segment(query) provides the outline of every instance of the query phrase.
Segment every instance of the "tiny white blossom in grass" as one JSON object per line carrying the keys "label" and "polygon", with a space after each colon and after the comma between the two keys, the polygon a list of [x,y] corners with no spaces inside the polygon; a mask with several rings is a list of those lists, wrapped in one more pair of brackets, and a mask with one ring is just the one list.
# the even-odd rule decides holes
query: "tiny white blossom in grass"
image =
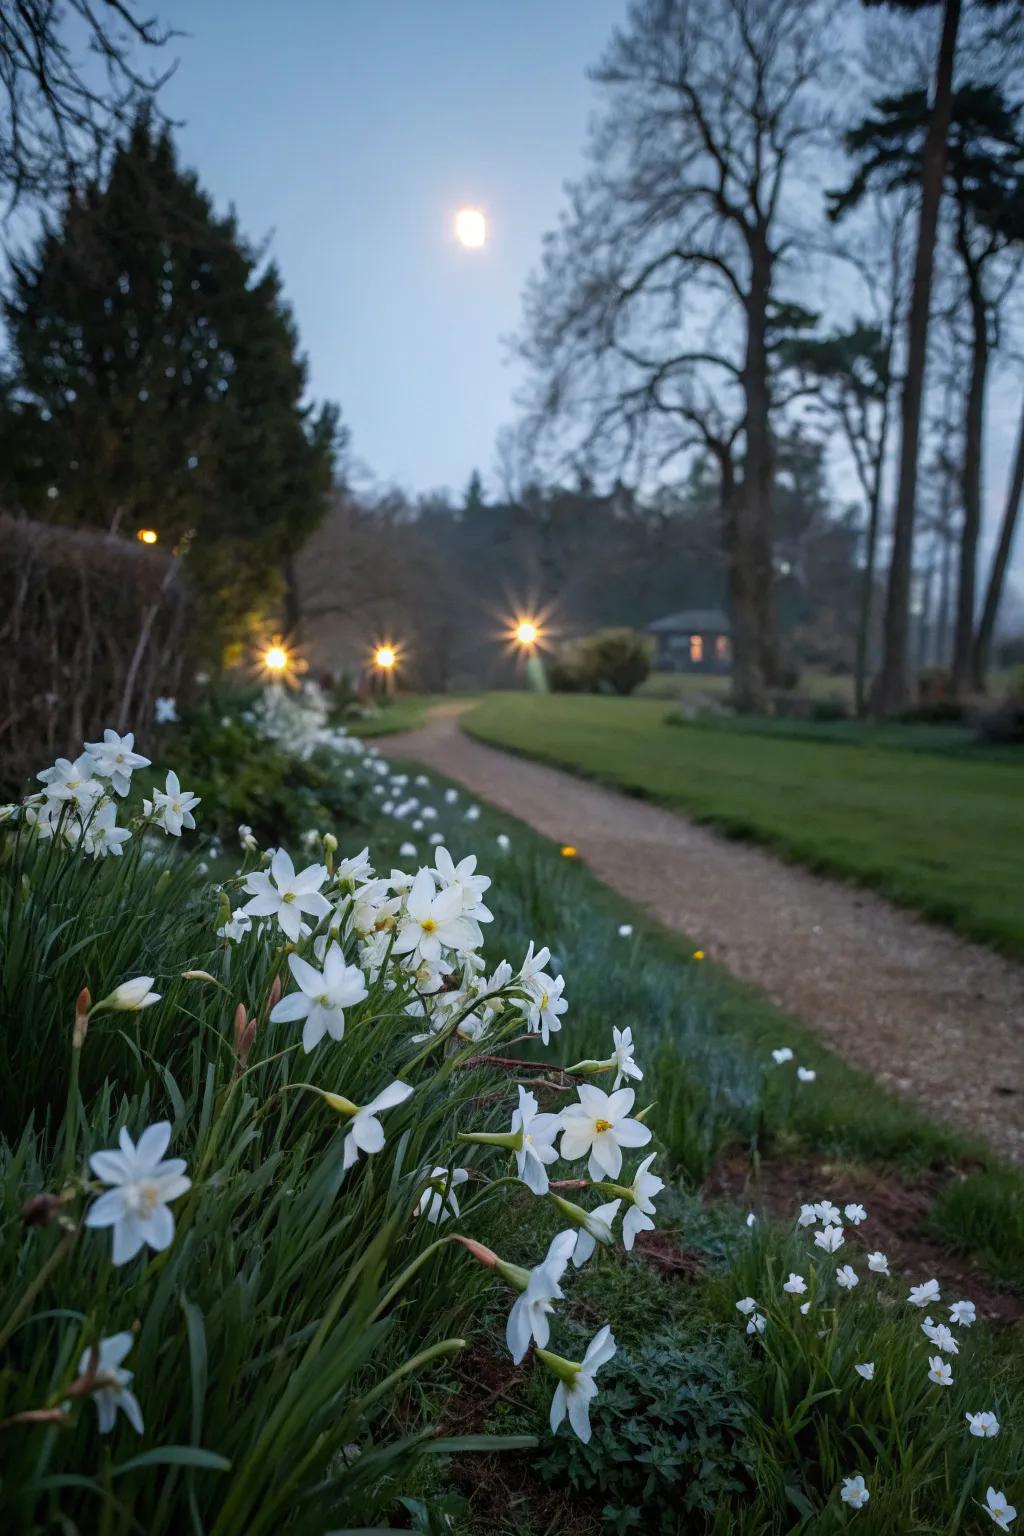
{"label": "tiny white blossom in grass", "polygon": [[794,1057],[793,1049],[787,1047],[782,1047],[773,1049],[772,1054],[773,1059],[777,1065],[782,1065],[792,1061]]}
{"label": "tiny white blossom in grass", "polygon": [[797,1218],[797,1224],[801,1227],[813,1225],[818,1221],[818,1212],[816,1204],[806,1203],[801,1205],[799,1214]]}
{"label": "tiny white blossom in grass", "polygon": [[444,798],[446,803],[450,805],[455,804],[458,799],[458,791],[452,786],[445,790]]}
{"label": "tiny white blossom in grass", "polygon": [[622,1201],[617,1198],[585,1213],[585,1221],[578,1231],[575,1248],[571,1257],[575,1268],[582,1268],[592,1256],[599,1241],[607,1247],[613,1240],[612,1226]]}
{"label": "tiny white blossom in grass", "polygon": [[797,1273],[791,1272],[788,1279],[783,1286],[783,1290],[788,1293],[794,1295],[801,1295],[805,1293],[807,1289],[807,1283],[804,1277]]}
{"label": "tiny white blossom in grass", "polygon": [[430,1174],[431,1182],[421,1195],[416,1210],[416,1215],[423,1217],[432,1225],[438,1225],[453,1216],[458,1217],[460,1209],[454,1189],[468,1181],[469,1175],[467,1170],[460,1168],[450,1170],[444,1167],[434,1167]]}
{"label": "tiny white blossom in grass", "polygon": [[736,1309],[740,1311],[743,1315],[748,1315],[754,1312],[757,1307],[757,1302],[755,1298],[749,1296],[739,1300],[735,1303]]}
{"label": "tiny white blossom in grass", "polygon": [[613,1048],[612,1059],[616,1068],[616,1074],[613,1083],[613,1091],[619,1088],[623,1077],[628,1077],[639,1081],[643,1079],[643,1072],[635,1061],[631,1027],[627,1026],[623,1031],[613,1026]]}
{"label": "tiny white blossom in grass", "polygon": [[364,973],[357,967],[346,964],[340,945],[331,941],[323,958],[323,970],[320,971],[294,953],[288,956],[289,967],[300,990],[281,998],[270,1014],[271,1023],[304,1021],[302,1040],[304,1052],[310,1053],[327,1034],[338,1043],[344,1038],[345,1010],[364,1000],[368,995]]}
{"label": "tiny white blossom in grass", "polygon": [[867,1213],[862,1204],[856,1203],[851,1203],[844,1207],[843,1214],[847,1221],[854,1225],[858,1225],[867,1219]]}
{"label": "tiny white blossom in grass", "polygon": [[807,1315],[809,1313],[811,1306],[811,1302],[807,1301],[800,1305],[800,1311],[803,1315]]}
{"label": "tiny white blossom in grass", "polygon": [[430,845],[438,848],[446,842],[445,836],[442,832],[438,831],[430,834],[428,841]]}
{"label": "tiny white blossom in grass", "polygon": [[944,1324],[935,1324],[930,1316],[927,1316],[921,1326],[922,1331],[929,1340],[943,1353],[955,1355],[959,1354],[959,1346],[949,1328]]}
{"label": "tiny white blossom in grass", "polygon": [[836,1279],[839,1286],[845,1289],[852,1289],[859,1284],[859,1278],[850,1264],[845,1264],[836,1269]]}
{"label": "tiny white blossom in grass", "polygon": [[934,1383],[943,1386],[951,1386],[953,1382],[952,1368],[946,1360],[940,1355],[929,1356],[929,1364],[928,1379]]}
{"label": "tiny white blossom in grass", "polygon": [[471,805],[465,812],[465,819],[471,821],[475,821],[479,819],[480,815],[480,811],[479,807],[475,805]]}
{"label": "tiny white blossom in grass", "polygon": [[570,1425],[582,1443],[588,1443],[591,1437],[590,1404],[598,1390],[595,1378],[597,1371],[616,1354],[616,1343],[608,1325],[603,1325],[589,1345],[583,1359],[578,1365],[540,1351],[541,1357],[556,1370],[560,1378],[553,1397],[550,1413],[550,1428],[555,1433],[568,1413]]}
{"label": "tiny white blossom in grass", "polygon": [[845,1242],[843,1228],[830,1225],[815,1233],[814,1238],[815,1245],[828,1253],[835,1253]]}
{"label": "tiny white blossom in grass", "polygon": [[886,1276],[890,1276],[889,1262],[887,1257],[882,1251],[876,1251],[868,1254],[867,1259],[868,1268],[870,1272]]}
{"label": "tiny white blossom in grass", "polygon": [[930,1304],[941,1300],[939,1280],[933,1279],[911,1288],[908,1298],[909,1304],[922,1308]]}
{"label": "tiny white blossom in grass", "polygon": [[634,930],[633,925],[628,923],[619,924],[617,931],[620,938],[628,938],[632,937]]}
{"label": "tiny white blossom in grass", "polygon": [[564,1129],[561,1144],[561,1155],[568,1161],[575,1161],[589,1154],[588,1170],[592,1179],[617,1178],[622,1167],[622,1147],[634,1148],[646,1145],[653,1135],[649,1127],[629,1116],[635,1097],[633,1089],[621,1088],[609,1095],[592,1085],[584,1084],[577,1088],[579,1102],[564,1109],[562,1115]]}
{"label": "tiny white blossom in grass", "polygon": [[986,1493],[986,1503],[984,1507],[997,1526],[1004,1531],[1009,1531],[1010,1525],[1016,1517],[1017,1512],[1015,1507],[1007,1502],[1005,1494],[989,1486]]}
{"label": "tiny white blossom in grass", "polygon": [[971,1435],[980,1438],[994,1438],[1000,1433],[1000,1426],[995,1414],[989,1411],[985,1411],[977,1413],[966,1412],[965,1416]]}
{"label": "tiny white blossom in grass", "polygon": [[745,1219],[745,1224],[747,1228],[752,1230],[757,1225],[757,1215],[753,1212],[748,1212],[748,1213]]}
{"label": "tiny white blossom in grass", "polygon": [[136,769],[150,766],[150,760],[134,751],[134,734],[129,732],[123,738],[115,731],[109,728],[104,731],[103,742],[86,743],[86,750],[92,759],[95,773],[100,777],[109,779],[117,795],[126,796],[130,790],[132,772]]}
{"label": "tiny white blossom in grass", "polygon": [[511,1131],[521,1136],[521,1148],[515,1152],[518,1178],[536,1195],[547,1194],[549,1180],[545,1166],[558,1160],[558,1153],[553,1143],[562,1128],[560,1115],[538,1112],[538,1102],[532,1093],[518,1086],[518,1106],[513,1114]]}
{"label": "tiny white blossom in grass", "polygon": [[636,1236],[641,1232],[654,1230],[655,1224],[650,1218],[655,1212],[653,1197],[664,1188],[664,1181],[658,1176],[648,1172],[656,1154],[652,1153],[642,1161],[637,1170],[630,1188],[633,1201],[629,1206],[623,1219],[622,1231],[623,1245],[627,1252],[632,1250]]}
{"label": "tiny white blossom in grass", "polygon": [[239,942],[252,928],[252,920],[244,908],[237,908],[232,913],[230,919],[217,929],[217,936],[230,942]]}
{"label": "tiny white blossom in grass", "polygon": [[954,1303],[949,1307],[950,1319],[954,1324],[965,1327],[970,1327],[976,1322],[977,1316],[975,1304],[970,1301],[961,1300]]}
{"label": "tiny white blossom in grass", "polygon": [[875,1362],[864,1362],[855,1364],[854,1369],[861,1377],[867,1381],[873,1381],[875,1374]]}
{"label": "tiny white blossom in grass", "polygon": [[815,1070],[801,1066],[797,1066],[797,1075],[799,1082],[808,1083],[815,1081],[817,1075]]}
{"label": "tiny white blossom in grass", "polygon": [[94,1012],[105,1011],[140,1011],[153,1005],[160,1000],[161,995],[151,990],[154,980],[153,976],[140,976],[119,984],[110,995],[96,1005]]}
{"label": "tiny white blossom in grass", "polygon": [[816,1203],[815,1210],[818,1217],[824,1225],[841,1225],[841,1214],[839,1208],[830,1201],[826,1199]]}
{"label": "tiny white blossom in grass", "polygon": [[417,850],[416,845],[409,841],[404,841],[399,849],[399,856],[405,858],[413,858],[417,857]]}
{"label": "tiny white blossom in grass", "polygon": [[171,696],[156,697],[155,704],[155,719],[157,724],[163,724],[176,723],[178,719],[176,700]]}
{"label": "tiny white blossom in grass", "polygon": [[500,851],[504,853],[508,852],[511,846],[511,841],[508,835],[504,833],[499,833],[496,837],[496,843]]}
{"label": "tiny white blossom in grass", "polygon": [[168,835],[180,837],[182,829],[194,829],[196,824],[192,812],[201,800],[189,791],[182,790],[177,776],[172,770],[167,773],[164,790],[154,789],[152,802],[146,800],[143,805],[147,815],[152,814],[156,824],[161,826]]}
{"label": "tiny white blossom in grass", "polygon": [[95,1379],[97,1384],[91,1394],[97,1410],[99,1433],[106,1434],[114,1428],[118,1410],[122,1411],[137,1433],[142,1434],[144,1430],[143,1416],[137,1398],[129,1389],[134,1372],[120,1368],[136,1340],[131,1332],[126,1331],[99,1340],[98,1351],[91,1347],[85,1350],[79,1360],[78,1373],[81,1378],[93,1365],[95,1356]]}
{"label": "tiny white blossom in grass", "polygon": [[857,1476],[844,1478],[840,1492],[840,1498],[852,1508],[859,1511],[870,1500],[870,1494],[862,1474]]}
{"label": "tiny white blossom in grass", "polygon": [[343,1165],[346,1171],[358,1161],[360,1152],[368,1156],[379,1153],[385,1145],[385,1136],[383,1128],[377,1116],[384,1110],[398,1106],[412,1096],[414,1090],[411,1086],[400,1081],[394,1081],[368,1104],[356,1110],[344,1140]]}
{"label": "tiny white blossom in grass", "polygon": [[300,938],[303,914],[307,914],[319,921],[331,911],[330,903],[319,891],[329,876],[326,867],[318,863],[296,873],[291,857],[284,849],[277,849],[273,855],[269,872],[262,870],[254,871],[246,877],[243,888],[251,897],[243,910],[251,916],[276,918],[285,936],[294,943]]}
{"label": "tiny white blossom in grass", "polygon": [[145,1129],[136,1145],[125,1128],[119,1134],[120,1150],[100,1151],[91,1155],[90,1167],[98,1179],[110,1186],[89,1208],[84,1219],[86,1227],[113,1227],[112,1261],[116,1266],[129,1262],[145,1245],[158,1252],[168,1248],[174,1237],[174,1219],[168,1204],[191,1188],[191,1181],[184,1172],[187,1163],[182,1159],[163,1160],[172,1135],[169,1122],[159,1122]]}
{"label": "tiny white blossom in grass", "polygon": [[540,1348],[546,1347],[550,1337],[549,1315],[554,1311],[553,1302],[564,1298],[560,1283],[576,1241],[576,1233],[570,1229],[558,1234],[552,1241],[543,1262],[530,1270],[526,1289],[519,1295],[510,1312],[506,1330],[506,1342],[515,1364],[521,1364],[532,1339]]}
{"label": "tiny white blossom in grass", "polygon": [[748,1320],[746,1327],[746,1333],[749,1335],[763,1335],[766,1328],[767,1320],[764,1315],[754,1311]]}

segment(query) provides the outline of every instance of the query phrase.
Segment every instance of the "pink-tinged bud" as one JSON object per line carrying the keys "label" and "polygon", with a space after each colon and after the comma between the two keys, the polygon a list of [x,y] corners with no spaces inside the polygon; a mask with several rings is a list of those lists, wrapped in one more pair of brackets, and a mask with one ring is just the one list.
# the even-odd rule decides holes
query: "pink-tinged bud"
{"label": "pink-tinged bud", "polygon": [[494,1251],[477,1241],[458,1234],[449,1234],[449,1239],[460,1243],[485,1267],[494,1269],[498,1263],[498,1256]]}
{"label": "pink-tinged bud", "polygon": [[72,1042],[74,1050],[80,1050],[84,1043],[88,1028],[91,1005],[91,993],[87,987],[83,987],[77,998]]}
{"label": "pink-tinged bud", "polygon": [[249,1018],[244,1003],[240,1002],[236,1008],[234,1020],[234,1041],[238,1070],[244,1069],[255,1038],[257,1023],[255,1018]]}
{"label": "pink-tinged bud", "polygon": [[41,1227],[50,1225],[57,1217],[61,1208],[61,1200],[55,1195],[44,1192],[31,1197],[25,1201],[21,1209],[21,1219],[24,1225],[31,1227]]}
{"label": "pink-tinged bud", "polygon": [[275,976],[270,988],[265,1007],[265,1010],[268,1015],[280,1000],[283,989],[283,985],[280,976]]}

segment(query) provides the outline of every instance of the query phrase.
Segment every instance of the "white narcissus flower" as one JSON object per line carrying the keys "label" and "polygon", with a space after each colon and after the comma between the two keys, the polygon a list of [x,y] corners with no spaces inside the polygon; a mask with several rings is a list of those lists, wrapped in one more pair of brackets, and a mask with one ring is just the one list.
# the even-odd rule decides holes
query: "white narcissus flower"
{"label": "white narcissus flower", "polygon": [[990,1486],[986,1493],[986,1503],[984,1507],[997,1526],[1004,1531],[1009,1531],[1010,1525],[1015,1518],[1017,1513],[1016,1508],[1007,1502],[1005,1494]]}
{"label": "white narcissus flower", "polygon": [[507,853],[511,846],[511,841],[508,835],[504,833],[499,833],[496,838],[496,842],[498,847],[503,853]]}
{"label": "white narcissus flower", "polygon": [[631,1026],[621,1030],[613,1026],[613,1051],[611,1060],[617,1070],[613,1083],[613,1091],[618,1089],[624,1076],[638,1080],[643,1080],[643,1072],[635,1062]]}
{"label": "white narcissus flower", "polygon": [[959,1346],[949,1328],[944,1324],[935,1324],[931,1316],[927,1316],[921,1326],[922,1331],[929,1340],[943,1353],[954,1355],[959,1354]]}
{"label": "white narcissus flower", "polygon": [[636,1096],[632,1089],[622,1088],[609,1095],[592,1085],[584,1084],[577,1088],[579,1103],[570,1105],[561,1113],[564,1129],[561,1144],[561,1155],[568,1161],[575,1161],[589,1154],[588,1170],[592,1179],[617,1178],[622,1166],[622,1147],[634,1148],[646,1145],[651,1139],[651,1128],[628,1116]]}
{"label": "white narcissus flower", "polygon": [[91,1394],[97,1410],[99,1433],[108,1434],[114,1427],[118,1409],[123,1412],[137,1433],[142,1434],[144,1430],[143,1416],[137,1398],[129,1389],[134,1372],[120,1368],[136,1339],[131,1332],[125,1331],[99,1340],[98,1349],[88,1347],[80,1357],[78,1368],[79,1377],[84,1376],[94,1363],[96,1385]]}
{"label": "white narcissus flower", "polygon": [[800,1227],[805,1227],[816,1224],[818,1218],[818,1211],[816,1204],[805,1203],[801,1205],[798,1217],[797,1222]]}
{"label": "white narcissus flower", "polygon": [[119,984],[110,995],[95,1006],[93,1012],[106,1011],[140,1011],[153,1005],[160,1000],[161,994],[151,991],[155,979],[151,976],[140,976]]}
{"label": "white narcissus flower", "polygon": [[664,1188],[664,1181],[659,1177],[648,1172],[656,1154],[652,1153],[641,1162],[628,1189],[631,1200],[623,1220],[622,1231],[623,1245],[626,1251],[632,1251],[637,1234],[655,1229],[655,1223],[650,1219],[655,1213],[653,1197]]}
{"label": "white narcissus flower", "polygon": [[435,1167],[430,1173],[431,1182],[421,1195],[416,1210],[416,1216],[424,1216],[430,1224],[436,1225],[446,1220],[452,1215],[458,1217],[460,1209],[455,1192],[456,1187],[468,1181],[468,1171],[462,1168],[448,1169],[444,1167]]}
{"label": "white narcissus flower", "polygon": [[337,863],[336,876],[339,885],[364,883],[373,878],[373,871],[369,858],[369,850],[367,845],[357,854],[344,858]]}
{"label": "white narcissus flower", "polygon": [[568,1010],[568,1003],[562,996],[564,988],[564,976],[553,978],[540,972],[533,979],[529,988],[531,1000],[527,1008],[527,1028],[533,1032],[540,1034],[545,1047],[549,1044],[550,1035],[561,1031],[560,1016]]}
{"label": "white narcissus flower", "polygon": [[174,1237],[174,1219],[168,1204],[191,1188],[191,1181],[184,1173],[186,1162],[182,1159],[162,1160],[170,1141],[171,1127],[168,1122],[159,1122],[145,1129],[136,1145],[125,1128],[119,1134],[120,1150],[99,1151],[90,1157],[90,1166],[97,1177],[110,1187],[89,1207],[84,1219],[85,1225],[93,1228],[114,1227],[112,1261],[116,1266],[129,1262],[145,1245],[158,1252],[167,1249]]}
{"label": "white narcissus flower", "polygon": [[805,1293],[807,1289],[806,1279],[797,1273],[791,1272],[787,1281],[783,1286],[783,1290],[790,1294],[797,1295],[801,1295]]}
{"label": "white narcissus flower", "polygon": [[970,1327],[975,1323],[977,1317],[975,1303],[961,1300],[952,1304],[949,1308],[950,1319],[954,1324],[965,1327]]}
{"label": "white narcissus flower", "polygon": [[[360,1152],[368,1156],[379,1153],[385,1145],[385,1134],[377,1115],[406,1101],[414,1092],[413,1087],[400,1081],[394,1081],[367,1105],[356,1108],[344,1141],[343,1166],[347,1172],[358,1160]],[[329,1101],[332,1096],[325,1094]]]}
{"label": "white narcissus flower", "polygon": [[157,724],[176,723],[178,718],[175,697],[165,696],[155,698],[155,719]]}
{"label": "white narcissus flower", "polygon": [[170,835],[180,837],[183,828],[192,830],[196,824],[191,811],[201,803],[199,798],[181,788],[177,775],[172,771],[167,772],[164,790],[154,789],[152,802],[144,801],[144,807],[147,815],[152,814],[155,822]]}
{"label": "white narcissus flower", "polygon": [[547,1347],[550,1336],[549,1316],[554,1309],[553,1302],[564,1298],[560,1283],[577,1239],[575,1231],[567,1230],[560,1233],[553,1239],[543,1262],[530,1270],[526,1289],[519,1295],[510,1312],[506,1332],[506,1341],[515,1365],[521,1364],[532,1339],[541,1348]]}
{"label": "white narcissus flower", "polygon": [[885,1276],[890,1276],[889,1262],[886,1255],[880,1251],[876,1251],[868,1254],[867,1261],[869,1271]]}
{"label": "white narcissus flower", "polygon": [[828,1253],[835,1253],[845,1242],[843,1228],[830,1225],[815,1233],[814,1238],[814,1244]]}
{"label": "white narcissus flower", "polygon": [[104,785],[94,775],[94,761],[86,751],[73,761],[59,757],[52,766],[39,772],[35,777],[45,785],[45,799],[58,809],[64,803],[76,809],[83,815],[87,814],[105,793]]}
{"label": "white narcissus flower", "polygon": [[515,1153],[518,1176],[534,1194],[543,1195],[548,1191],[548,1177],[545,1165],[556,1162],[559,1154],[553,1144],[554,1139],[561,1129],[561,1116],[549,1113],[539,1114],[537,1100],[532,1093],[519,1086],[518,1091],[519,1104],[513,1114],[511,1130],[513,1135],[520,1135],[521,1146]]}
{"label": "white narcissus flower", "polygon": [[850,1203],[845,1206],[843,1213],[847,1221],[857,1226],[867,1219],[867,1213],[865,1208],[860,1203]]}
{"label": "white narcissus flower", "polygon": [[417,855],[417,848],[411,841],[404,841],[399,849],[399,856],[405,858],[415,858]]}
{"label": "white narcissus flower", "polygon": [[824,1225],[841,1225],[841,1214],[838,1208],[830,1201],[826,1199],[816,1203],[815,1210],[817,1215]]}
{"label": "white narcissus flower", "polygon": [[757,1304],[755,1298],[749,1296],[740,1300],[735,1303],[736,1309],[740,1311],[743,1315],[748,1316],[756,1310]]}
{"label": "white narcissus flower", "polygon": [[122,844],[130,840],[132,835],[129,829],[117,826],[115,805],[108,801],[91,815],[83,831],[81,842],[83,850],[94,857],[103,858],[109,855],[120,858],[123,854]]}
{"label": "white narcissus flower", "polygon": [[843,1481],[840,1493],[840,1499],[854,1509],[860,1510],[869,1500],[870,1495],[862,1475],[858,1475],[854,1477],[847,1477]]}
{"label": "white narcissus flower", "polygon": [[150,766],[150,760],[134,751],[134,734],[129,732],[122,739],[114,729],[106,728],[102,742],[86,743],[86,750],[93,761],[95,773],[100,777],[109,779],[116,793],[124,797],[129,793],[132,773],[135,769]]}
{"label": "white narcissus flower", "polygon": [[252,919],[243,908],[238,908],[233,911],[229,920],[216,930],[217,936],[230,942],[239,942],[252,928]]}
{"label": "white narcissus flower", "polygon": [[951,1386],[953,1382],[952,1368],[944,1359],[941,1354],[929,1357],[929,1364],[928,1379],[934,1383],[944,1386]]}
{"label": "white narcissus flower", "polygon": [[989,1411],[985,1411],[978,1413],[966,1412],[965,1417],[968,1423],[971,1435],[980,1438],[992,1438],[998,1435],[1000,1431],[1000,1426],[995,1414]]}
{"label": "white narcissus flower", "polygon": [[757,1312],[753,1312],[748,1320],[746,1327],[746,1333],[749,1335],[763,1335],[766,1329],[767,1320],[765,1316]]}
{"label": "white narcissus flower", "polygon": [[859,1284],[859,1278],[851,1265],[846,1264],[837,1268],[836,1275],[836,1279],[839,1286],[845,1289],[852,1289]]}
{"label": "white narcissus flower", "polygon": [[911,1288],[907,1301],[912,1305],[923,1308],[933,1302],[937,1302],[941,1300],[939,1281],[934,1278],[922,1284]]}
{"label": "white narcissus flower", "polygon": [[445,836],[441,831],[437,831],[429,835],[428,841],[430,845],[437,848],[445,843]]}
{"label": "white narcissus flower", "polygon": [[299,940],[303,915],[308,914],[318,921],[331,912],[330,902],[319,892],[329,875],[324,865],[312,865],[297,874],[290,856],[284,849],[277,849],[273,855],[269,872],[262,870],[252,872],[246,878],[243,888],[251,897],[243,910],[252,916],[276,918],[285,936],[293,943]]}
{"label": "white narcissus flower", "polygon": [[773,1050],[771,1054],[774,1061],[777,1065],[783,1065],[793,1060],[794,1054],[792,1049],[788,1047],[780,1047]]}
{"label": "white narcissus flower", "polygon": [[490,877],[475,874],[477,861],[475,855],[468,855],[456,864],[445,847],[437,846],[435,856],[435,877],[443,890],[453,888],[460,892],[462,914],[479,922],[488,922],[492,920],[492,914],[483,903],[482,897],[492,884]]}
{"label": "white narcissus flower", "polygon": [[816,1070],[802,1066],[798,1066],[796,1074],[799,1081],[805,1083],[816,1081]]}
{"label": "white narcissus flower", "polygon": [[476,947],[478,932],[471,921],[462,915],[462,900],[460,891],[456,886],[437,892],[433,875],[429,869],[423,868],[417,874],[409,888],[404,916],[400,924],[394,947],[395,955],[411,955],[418,959],[433,963],[440,961],[444,948],[460,951]]}
{"label": "white narcissus flower", "polygon": [[875,1365],[873,1361],[855,1364],[854,1369],[861,1377],[867,1381],[873,1381],[875,1374]]}
{"label": "white narcissus flower", "polygon": [[622,1201],[618,1198],[584,1213],[585,1219],[578,1232],[572,1259],[574,1267],[582,1268],[592,1256],[599,1241],[607,1247],[613,1240],[612,1225]]}
{"label": "white narcissus flower", "polygon": [[619,937],[626,938],[632,937],[634,930],[632,924],[627,923],[623,923],[618,926],[617,932]]}
{"label": "white narcissus flower", "polygon": [[344,1038],[345,1018],[344,1010],[364,1000],[368,996],[365,976],[359,968],[347,964],[340,946],[332,941],[324,955],[322,972],[294,953],[288,956],[288,965],[301,991],[282,997],[269,1015],[272,1023],[304,1021],[302,1042],[305,1053],[310,1053],[326,1034],[339,1043]]}
{"label": "white narcissus flower", "polygon": [[594,1337],[580,1363],[566,1361],[543,1350],[538,1351],[539,1356],[553,1369],[560,1378],[553,1397],[550,1414],[551,1431],[555,1433],[568,1413],[570,1425],[582,1443],[588,1443],[591,1437],[590,1404],[598,1390],[595,1379],[597,1371],[613,1357],[616,1351],[615,1340],[608,1325],[604,1325]]}

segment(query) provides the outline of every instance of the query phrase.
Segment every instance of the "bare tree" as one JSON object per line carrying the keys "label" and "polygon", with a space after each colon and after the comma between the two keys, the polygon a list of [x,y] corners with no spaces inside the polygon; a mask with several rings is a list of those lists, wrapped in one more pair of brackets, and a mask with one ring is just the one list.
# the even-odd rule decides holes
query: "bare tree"
{"label": "bare tree", "polygon": [[616,33],[595,77],[604,88],[608,105],[590,143],[591,172],[572,193],[571,209],[547,244],[541,271],[527,290],[524,350],[537,386],[528,402],[536,422],[569,440],[570,451],[617,473],[648,474],[698,450],[712,455],[720,475],[722,537],[728,566],[734,637],[734,697],[739,708],[759,709],[780,671],[774,592],[772,535],[773,417],[787,402],[776,364],[777,343],[787,331],[812,318],[784,300],[783,273],[797,239],[789,190],[792,173],[821,131],[820,93],[827,83],[828,16],[824,0],[633,0],[625,27]]}

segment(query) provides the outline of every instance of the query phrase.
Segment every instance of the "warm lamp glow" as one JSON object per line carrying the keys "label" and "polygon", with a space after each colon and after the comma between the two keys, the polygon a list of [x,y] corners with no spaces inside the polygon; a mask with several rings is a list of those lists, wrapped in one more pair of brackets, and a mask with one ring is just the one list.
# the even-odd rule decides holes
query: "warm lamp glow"
{"label": "warm lamp glow", "polygon": [[538,625],[530,619],[523,619],[517,623],[515,631],[515,640],[524,647],[531,647],[537,643],[540,633]]}
{"label": "warm lamp glow", "polygon": [[137,539],[144,544],[151,545],[155,544],[158,540],[158,534],[156,530],[147,528],[142,528],[137,531]]}
{"label": "warm lamp glow", "polygon": [[285,647],[279,644],[272,644],[265,652],[263,657],[264,665],[269,672],[276,674],[280,674],[286,671],[289,665],[289,656]]}
{"label": "warm lamp glow", "polygon": [[477,249],[483,247],[486,241],[487,233],[486,217],[479,208],[465,207],[458,211],[455,218],[455,232],[457,240],[464,248]]}
{"label": "warm lamp glow", "polygon": [[397,657],[394,647],[385,644],[377,647],[374,653],[374,664],[379,668],[386,671],[392,669],[396,665]]}

